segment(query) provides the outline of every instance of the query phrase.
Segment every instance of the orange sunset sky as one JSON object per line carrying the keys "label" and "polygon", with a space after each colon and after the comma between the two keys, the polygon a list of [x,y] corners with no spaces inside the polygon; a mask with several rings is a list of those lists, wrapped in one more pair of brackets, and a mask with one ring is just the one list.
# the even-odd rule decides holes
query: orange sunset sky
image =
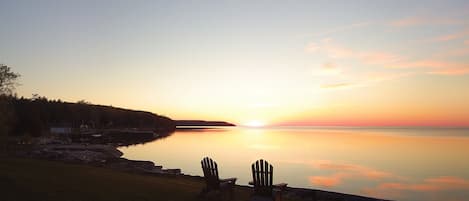
{"label": "orange sunset sky", "polygon": [[30,97],[34,93],[53,99],[75,102],[84,99],[93,103],[149,111],[178,119],[222,120],[244,125],[394,126],[469,126],[469,7],[469,1],[424,1],[371,1],[347,1],[120,1],[75,1],[65,3],[61,1],[22,1],[0,2],[0,61],[22,75],[17,92],[19,96]]}

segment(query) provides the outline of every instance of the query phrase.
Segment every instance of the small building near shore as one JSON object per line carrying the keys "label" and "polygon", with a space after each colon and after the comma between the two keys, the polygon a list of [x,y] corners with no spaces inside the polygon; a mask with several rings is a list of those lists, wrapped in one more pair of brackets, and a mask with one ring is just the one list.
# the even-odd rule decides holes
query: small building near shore
{"label": "small building near shore", "polygon": [[72,133],[72,127],[66,126],[51,126],[50,128],[50,132],[51,134],[64,135],[68,135]]}

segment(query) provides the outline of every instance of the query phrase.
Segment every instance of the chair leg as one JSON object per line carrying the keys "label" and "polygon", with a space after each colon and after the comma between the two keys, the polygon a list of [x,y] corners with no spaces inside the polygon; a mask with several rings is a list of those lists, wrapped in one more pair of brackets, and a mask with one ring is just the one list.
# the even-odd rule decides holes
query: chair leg
{"label": "chair leg", "polygon": [[230,192],[230,200],[234,200],[234,187],[231,187],[230,190],[229,194]]}
{"label": "chair leg", "polygon": [[274,200],[277,201],[282,201],[282,192],[280,191],[276,192],[275,191],[275,196]]}
{"label": "chair leg", "polygon": [[198,198],[204,198],[208,191],[207,192],[207,188],[203,188],[200,192],[198,196]]}

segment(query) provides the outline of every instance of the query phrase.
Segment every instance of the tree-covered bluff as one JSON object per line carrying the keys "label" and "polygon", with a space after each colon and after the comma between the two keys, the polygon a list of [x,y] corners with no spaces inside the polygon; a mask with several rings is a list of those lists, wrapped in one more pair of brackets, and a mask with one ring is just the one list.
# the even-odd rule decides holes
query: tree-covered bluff
{"label": "tree-covered bluff", "polygon": [[175,129],[175,122],[171,119],[167,117],[143,111],[137,111],[109,106],[95,105],[81,101],[77,103],[64,102],[60,100],[49,100],[44,97],[37,97],[29,99],[2,95],[0,99],[2,103],[2,115],[7,121],[2,125],[8,128],[4,129],[11,136],[31,135],[32,136],[41,136],[49,132],[50,127],[64,127],[77,128],[84,127],[98,129],[122,129],[126,128],[142,130],[149,130],[157,132],[167,132]]}

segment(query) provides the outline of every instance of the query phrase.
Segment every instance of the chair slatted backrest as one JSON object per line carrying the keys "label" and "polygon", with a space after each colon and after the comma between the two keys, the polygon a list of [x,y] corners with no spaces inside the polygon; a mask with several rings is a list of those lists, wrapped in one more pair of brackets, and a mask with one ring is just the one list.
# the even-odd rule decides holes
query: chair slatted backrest
{"label": "chair slatted backrest", "polygon": [[271,165],[266,161],[262,159],[261,159],[252,164],[252,171],[254,187],[255,194],[263,196],[272,196],[273,182],[273,166]]}
{"label": "chair slatted backrest", "polygon": [[220,185],[219,177],[218,172],[217,163],[212,160],[211,158],[207,157],[205,157],[201,162],[205,180],[206,180],[207,188],[212,189],[219,189]]}

